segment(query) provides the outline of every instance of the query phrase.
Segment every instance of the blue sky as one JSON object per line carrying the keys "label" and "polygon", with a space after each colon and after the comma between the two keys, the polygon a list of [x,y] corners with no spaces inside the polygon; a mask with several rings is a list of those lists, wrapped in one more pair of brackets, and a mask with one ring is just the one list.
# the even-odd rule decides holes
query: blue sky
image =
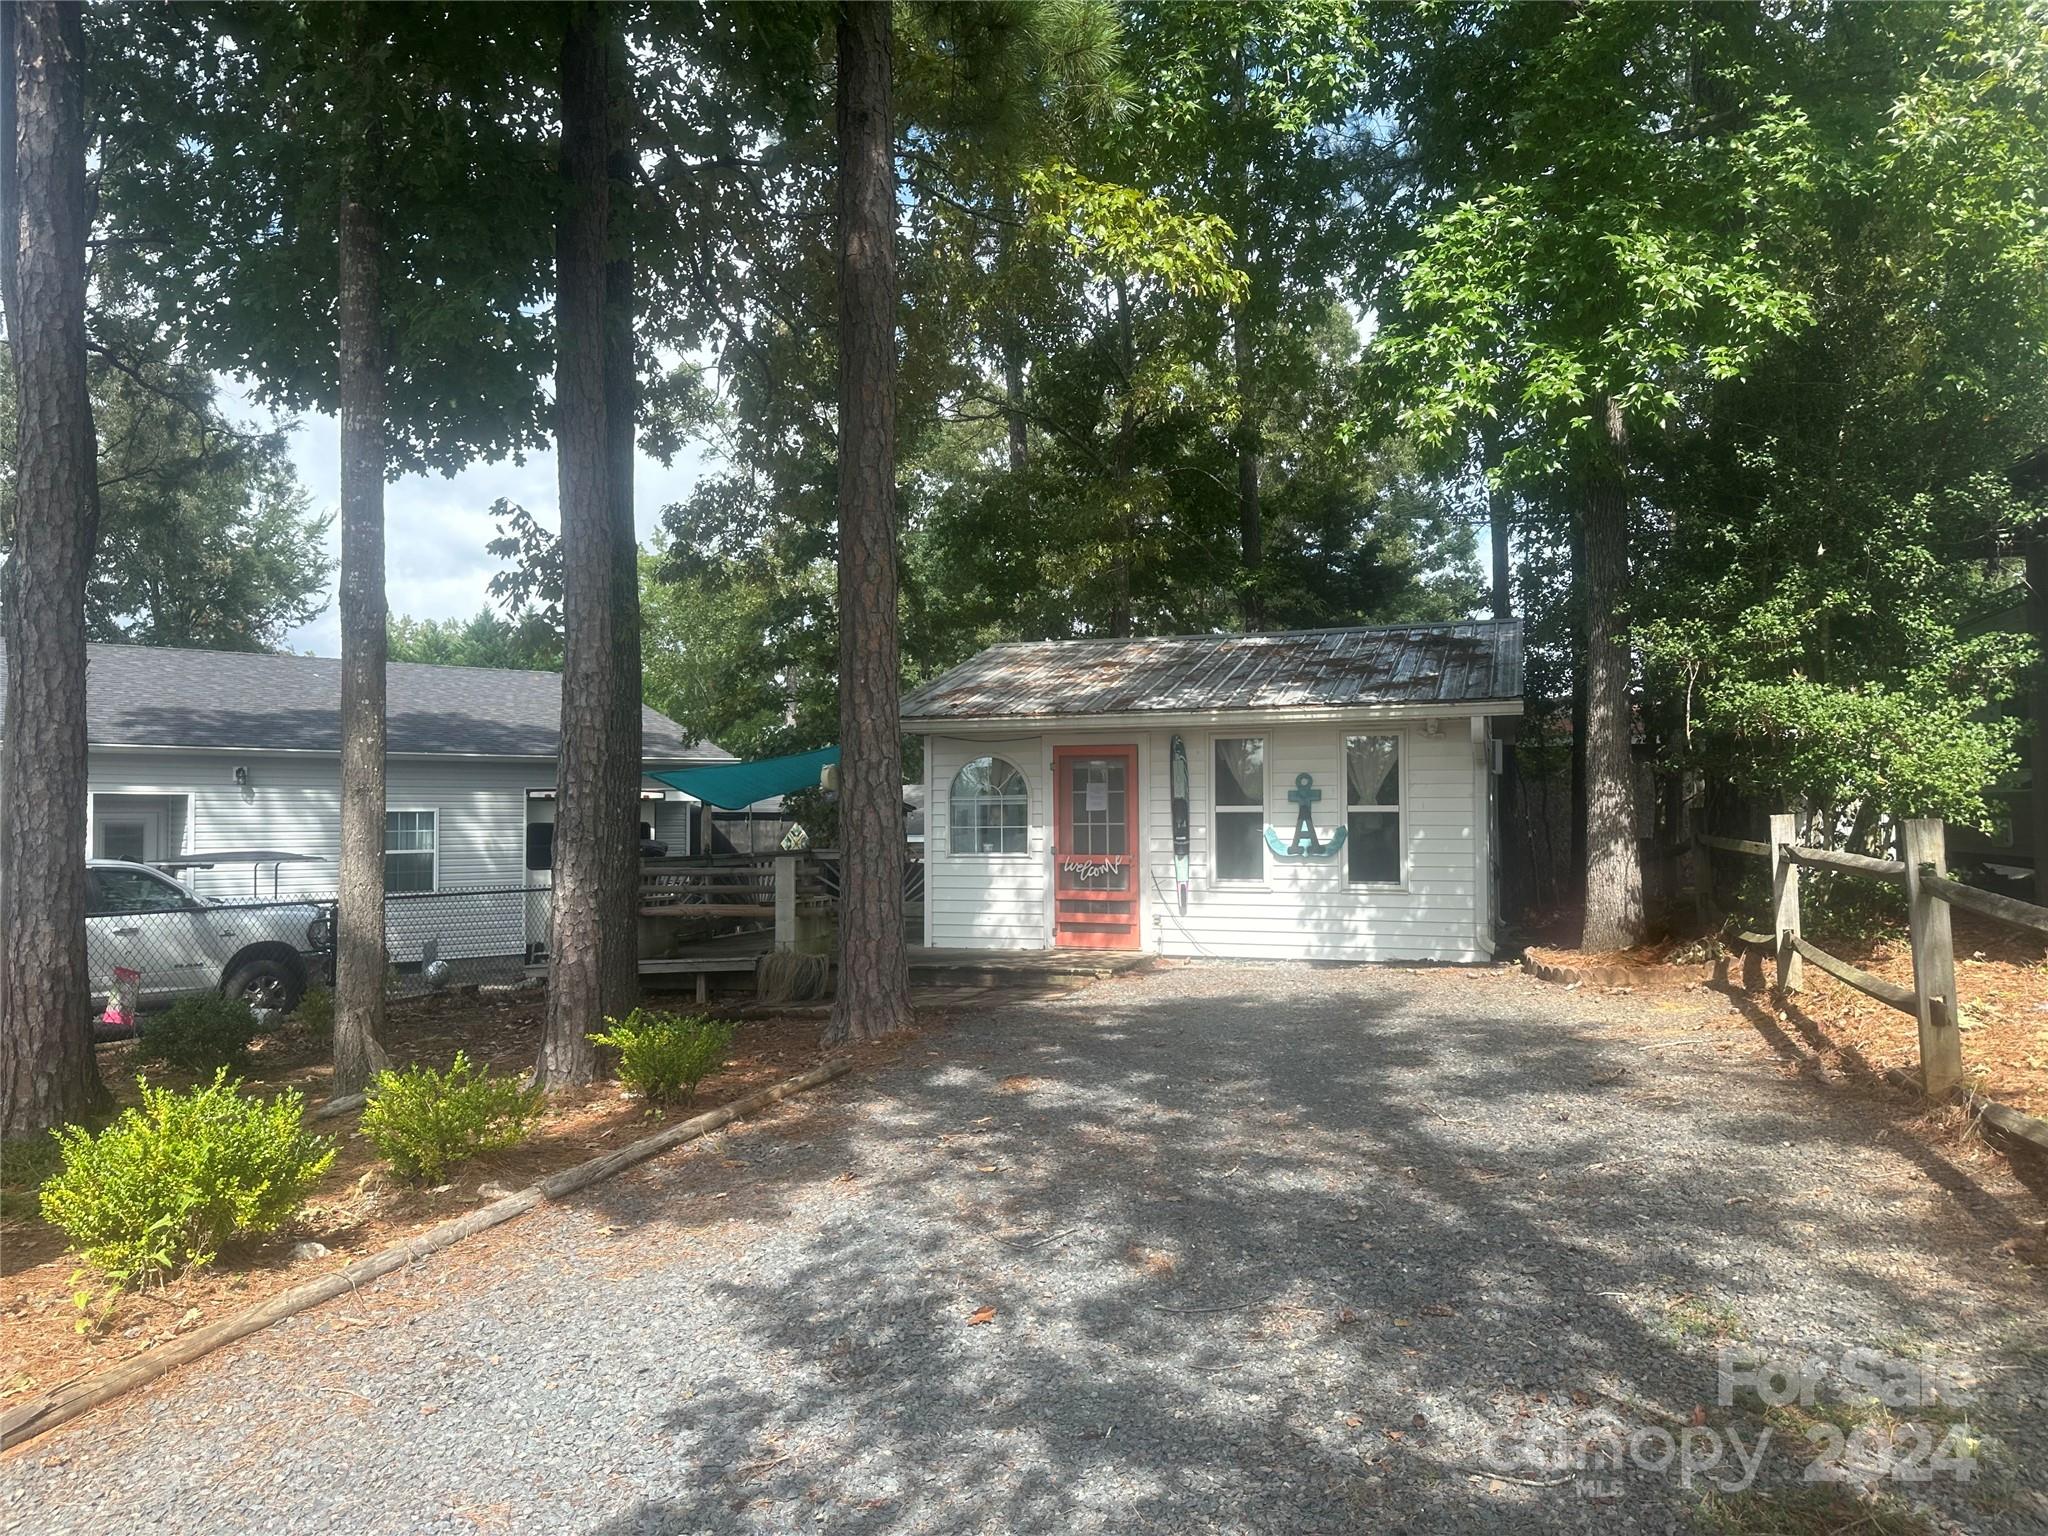
{"label": "blue sky", "polygon": [[[454,476],[409,475],[386,486],[387,592],[392,613],[431,618],[468,617],[487,604],[487,581],[502,566],[485,548],[495,529],[488,509],[501,496],[522,503],[549,527],[556,527],[556,462],[551,450],[529,455],[523,463],[474,464]],[[702,446],[692,444],[667,468],[642,454],[635,477],[636,530],[645,544],[659,526],[661,508],[686,496],[707,466]],[[330,415],[301,417],[291,437],[291,455],[300,478],[321,510],[334,511],[338,504],[338,425]],[[339,655],[338,621],[331,603],[324,613],[286,638],[288,650],[327,656]],[[233,417],[269,425],[271,418],[230,380],[221,380],[221,404]],[[330,554],[339,557],[339,528],[329,531]]]}

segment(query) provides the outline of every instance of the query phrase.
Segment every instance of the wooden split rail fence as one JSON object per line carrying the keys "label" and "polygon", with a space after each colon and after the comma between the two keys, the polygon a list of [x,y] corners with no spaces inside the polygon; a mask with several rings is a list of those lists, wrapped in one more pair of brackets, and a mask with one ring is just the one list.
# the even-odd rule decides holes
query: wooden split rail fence
{"label": "wooden split rail fence", "polygon": [[[2007,925],[2048,937],[2048,908],[1956,883],[1945,875],[1945,829],[1941,819],[1914,819],[1903,823],[1901,859],[1886,859],[1800,845],[1795,816],[1772,816],[1768,842],[1715,836],[1699,836],[1698,887],[1703,904],[1711,882],[1705,877],[1707,849],[1755,857],[1768,861],[1774,918],[1771,935],[1744,934],[1741,938],[1768,947],[1774,953],[1777,985],[1785,994],[1800,991],[1807,963],[1860,992],[1916,1020],[1920,1060],[1919,1087],[1929,1099],[1945,1099],[1965,1087],[1950,909],[1956,907]],[[1913,981],[1909,987],[1871,974],[1810,942],[1801,933],[1800,872],[1805,869],[1881,880],[1905,888]],[[1987,1103],[1984,1116],[1995,1125],[2038,1143],[2043,1122],[2003,1106]]]}

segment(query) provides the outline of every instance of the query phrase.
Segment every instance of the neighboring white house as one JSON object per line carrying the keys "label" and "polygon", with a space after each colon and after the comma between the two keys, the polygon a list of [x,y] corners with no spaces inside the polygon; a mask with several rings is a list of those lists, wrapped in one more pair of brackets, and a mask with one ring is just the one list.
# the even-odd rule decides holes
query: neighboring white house
{"label": "neighboring white house", "polygon": [[999,644],[905,696],[904,730],[926,737],[926,944],[946,949],[1124,948],[1177,956],[1406,961],[1491,959],[1495,938],[1497,721],[1521,714],[1521,629],[1514,621],[1229,635]]}
{"label": "neighboring white house", "polygon": [[[211,851],[269,849],[317,856],[318,862],[281,864],[274,872],[280,898],[332,895],[339,849],[340,662],[325,658],[96,644],[87,648],[88,842],[80,854],[157,864]],[[561,684],[555,673],[391,663],[388,672],[386,887],[392,894],[451,893],[431,925],[456,935],[450,955],[519,954],[544,939],[545,906],[510,894],[550,882]],[[676,854],[693,852],[697,805],[682,792],[643,780],[644,830]],[[688,740],[673,720],[643,709],[643,755],[647,768],[669,768],[733,760],[721,747]],[[202,895],[245,899],[272,895],[272,869],[244,865],[191,870],[185,877]],[[453,893],[480,888],[509,893],[503,901],[476,901],[465,918]],[[406,963],[405,924],[393,914],[393,959]]]}

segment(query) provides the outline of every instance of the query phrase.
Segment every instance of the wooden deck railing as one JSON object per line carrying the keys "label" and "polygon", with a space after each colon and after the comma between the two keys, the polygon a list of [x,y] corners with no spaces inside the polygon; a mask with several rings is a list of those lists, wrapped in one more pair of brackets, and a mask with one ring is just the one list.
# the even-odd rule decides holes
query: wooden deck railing
{"label": "wooden deck railing", "polygon": [[655,859],[642,861],[639,906],[643,917],[719,917],[771,919],[775,916],[776,861],[774,856],[740,856],[730,857]]}
{"label": "wooden deck railing", "polygon": [[[839,855],[832,850],[803,850],[771,854],[646,860],[642,863],[639,903],[641,917],[663,919],[724,918],[774,922],[777,947],[794,946],[801,921],[829,916],[837,908],[840,890]],[[903,884],[906,914],[920,913],[924,898],[924,861],[914,856],[906,859]]]}

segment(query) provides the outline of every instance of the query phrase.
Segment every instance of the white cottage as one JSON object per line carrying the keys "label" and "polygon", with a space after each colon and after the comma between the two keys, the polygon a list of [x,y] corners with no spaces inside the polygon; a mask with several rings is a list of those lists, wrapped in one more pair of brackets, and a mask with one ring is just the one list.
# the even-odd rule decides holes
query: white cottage
{"label": "white cottage", "polygon": [[1189,957],[1482,962],[1494,953],[1498,864],[1495,813],[1502,724],[1523,712],[1519,621],[997,645],[907,695],[903,728],[926,739],[926,945],[976,949],[1111,948]]}

